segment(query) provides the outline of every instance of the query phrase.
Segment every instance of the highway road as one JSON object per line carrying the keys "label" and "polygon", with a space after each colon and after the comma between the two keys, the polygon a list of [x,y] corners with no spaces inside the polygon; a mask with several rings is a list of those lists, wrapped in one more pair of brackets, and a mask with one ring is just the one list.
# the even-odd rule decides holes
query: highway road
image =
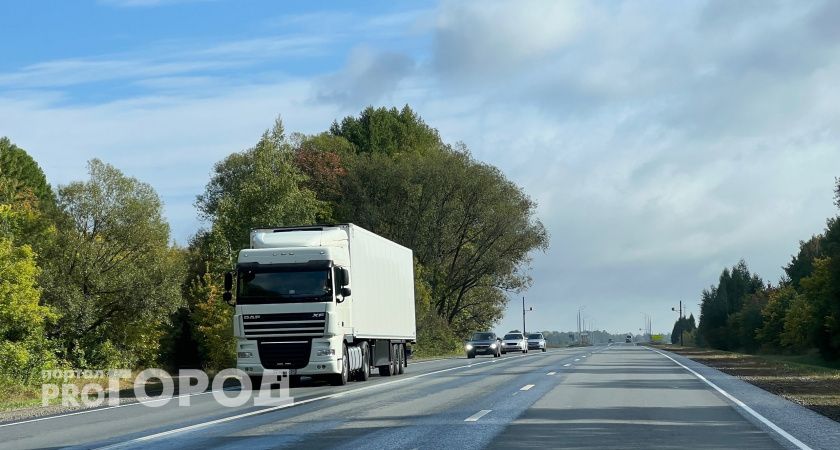
{"label": "highway road", "polygon": [[305,385],[291,390],[295,405],[258,408],[250,404],[236,408],[221,407],[209,394],[194,395],[188,408],[173,401],[158,409],[138,404],[0,425],[0,448],[170,448],[174,449],[259,448],[344,448],[348,449],[417,448],[641,448],[840,448],[840,425],[711,369],[692,364],[678,357],[635,346],[622,344],[582,349],[560,349],[544,353],[510,354],[502,358],[450,359],[409,364],[407,374],[396,377],[373,377],[366,383],[355,382],[343,387]]}

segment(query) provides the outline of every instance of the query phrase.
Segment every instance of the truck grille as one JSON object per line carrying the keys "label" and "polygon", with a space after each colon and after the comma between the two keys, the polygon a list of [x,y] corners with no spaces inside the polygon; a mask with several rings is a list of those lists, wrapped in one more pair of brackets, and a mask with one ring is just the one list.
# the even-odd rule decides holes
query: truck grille
{"label": "truck grille", "polygon": [[305,367],[308,363],[311,350],[311,339],[301,340],[266,339],[258,341],[259,356],[263,367],[270,369],[299,369]]}
{"label": "truck grille", "polygon": [[308,313],[251,314],[242,315],[245,337],[250,338],[277,337],[322,337],[325,331],[326,313],[320,312]]}

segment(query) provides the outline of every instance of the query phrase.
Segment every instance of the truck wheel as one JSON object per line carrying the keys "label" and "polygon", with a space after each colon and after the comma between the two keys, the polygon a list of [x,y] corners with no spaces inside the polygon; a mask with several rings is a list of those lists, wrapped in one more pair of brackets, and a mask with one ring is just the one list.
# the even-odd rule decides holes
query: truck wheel
{"label": "truck wheel", "polygon": [[466,357],[470,359],[475,358],[475,354],[472,352],[468,352]]}
{"label": "truck wheel", "polygon": [[393,362],[394,356],[395,358],[394,351],[394,346],[390,346],[390,351],[391,361],[388,365],[378,366],[380,376],[391,376],[396,374],[393,369],[394,369],[395,365]]}
{"label": "truck wheel", "polygon": [[252,391],[259,391],[261,388],[262,376],[261,374],[259,375],[249,375],[249,378],[251,382],[251,387]]}
{"label": "truck wheel", "polygon": [[358,381],[366,381],[369,379],[371,371],[369,349],[367,342],[362,342],[361,346],[360,344],[362,355],[362,368],[360,369],[357,377]]}
{"label": "truck wheel", "polygon": [[345,343],[342,347],[343,347],[343,351],[342,368],[341,373],[332,376],[330,384],[334,386],[341,386],[346,385],[349,379],[349,357],[347,348]]}
{"label": "truck wheel", "polygon": [[395,376],[399,374],[399,360],[398,351],[400,345],[396,344],[391,347],[392,349],[391,373]]}
{"label": "truck wheel", "polygon": [[398,374],[404,374],[405,372],[405,351],[404,344],[399,344],[398,347]]}

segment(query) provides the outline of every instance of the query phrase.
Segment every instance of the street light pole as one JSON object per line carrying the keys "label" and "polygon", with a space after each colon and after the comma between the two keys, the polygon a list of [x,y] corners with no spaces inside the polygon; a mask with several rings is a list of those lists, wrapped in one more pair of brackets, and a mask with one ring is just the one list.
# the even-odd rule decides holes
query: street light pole
{"label": "street light pole", "polygon": [[[526,336],[526,313],[525,302],[525,298],[523,295],[522,300],[522,310],[523,324],[523,328],[522,330],[523,336]],[[526,310],[528,311],[532,311],[533,309],[534,308],[530,307]]]}

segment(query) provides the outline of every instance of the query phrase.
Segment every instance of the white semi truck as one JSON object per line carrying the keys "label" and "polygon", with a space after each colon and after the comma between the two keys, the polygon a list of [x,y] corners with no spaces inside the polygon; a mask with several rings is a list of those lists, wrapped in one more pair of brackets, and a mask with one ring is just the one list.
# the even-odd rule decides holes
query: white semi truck
{"label": "white semi truck", "polygon": [[225,276],[225,299],[230,300],[234,281],[236,297],[234,323],[238,368],[258,380],[266,369],[288,370],[292,378],[303,376],[326,379],[335,385],[345,385],[350,379],[367,380],[374,366],[383,377],[404,373],[410,345],[416,341],[413,258],[411,250],[353,224],[255,229],[250,233],[250,249],[240,250],[236,271]]}

